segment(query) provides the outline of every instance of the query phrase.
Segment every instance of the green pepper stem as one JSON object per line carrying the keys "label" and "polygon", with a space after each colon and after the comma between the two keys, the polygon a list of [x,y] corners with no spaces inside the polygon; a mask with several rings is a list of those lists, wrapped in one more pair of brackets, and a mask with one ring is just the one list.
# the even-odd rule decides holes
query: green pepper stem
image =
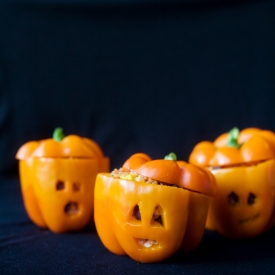
{"label": "green pepper stem", "polygon": [[56,127],[58,128],[54,128],[56,129],[54,130],[52,138],[56,141],[61,142],[65,136],[63,132],[63,129],[59,127]]}
{"label": "green pepper stem", "polygon": [[166,160],[171,160],[176,161],[177,159],[177,157],[175,153],[172,152],[170,153],[163,158]]}
{"label": "green pepper stem", "polygon": [[229,131],[228,136],[227,142],[226,145],[227,146],[238,148],[240,148],[241,144],[238,143],[239,129],[236,127],[233,128],[233,129]]}

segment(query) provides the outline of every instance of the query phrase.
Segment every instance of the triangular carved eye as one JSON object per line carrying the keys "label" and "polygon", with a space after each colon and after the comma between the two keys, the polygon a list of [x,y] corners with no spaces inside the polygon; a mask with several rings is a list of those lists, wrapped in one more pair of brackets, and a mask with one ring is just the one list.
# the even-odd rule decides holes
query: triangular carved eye
{"label": "triangular carved eye", "polygon": [[234,205],[235,205],[239,202],[239,198],[237,194],[236,193],[232,191],[228,196],[228,200],[229,204]]}
{"label": "triangular carved eye", "polygon": [[140,221],[141,220],[141,216],[139,207],[140,206],[136,205],[133,210],[133,215],[135,218],[135,219]]}
{"label": "triangular carved eye", "polygon": [[247,200],[247,202],[250,206],[251,205],[255,203],[256,198],[255,194],[251,193],[250,192]]}
{"label": "triangular carved eye", "polygon": [[155,207],[151,222],[152,223],[154,224],[157,223],[161,225],[163,225],[162,214],[162,209],[159,205]]}

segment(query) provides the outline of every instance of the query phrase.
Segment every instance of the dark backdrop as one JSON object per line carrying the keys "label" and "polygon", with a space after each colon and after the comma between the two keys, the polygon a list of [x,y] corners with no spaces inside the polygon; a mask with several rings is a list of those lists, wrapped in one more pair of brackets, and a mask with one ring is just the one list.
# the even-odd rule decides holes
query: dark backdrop
{"label": "dark backdrop", "polygon": [[254,240],[237,242],[227,240],[214,233],[207,232],[197,250],[187,256],[176,256],[161,264],[143,265],[136,263],[127,257],[117,257],[103,247],[93,227],[79,233],[58,235],[38,228],[30,222],[24,210],[18,176],[18,164],[14,157],[19,147],[25,142],[50,137],[55,127],[63,127],[65,134],[76,134],[94,139],[111,160],[111,168],[119,167],[131,154],[141,151],[160,159],[173,150],[180,159],[187,160],[194,145],[204,139],[211,140],[235,126],[240,128],[257,127],[275,131],[275,1],[236,1],[184,0],[180,1],[148,0],[7,0],[0,3],[0,233],[0,274],[160,274],[274,274],[275,241],[273,232]]}
{"label": "dark backdrop", "polygon": [[235,126],[242,128],[251,126],[275,130],[274,108],[275,104],[275,52],[275,1],[142,1],[134,0],[76,1],[49,0],[17,1],[13,0],[0,6],[0,91],[1,95],[0,108],[0,173],[17,174],[17,162],[13,159],[17,149],[27,141],[50,137],[55,126],[62,126],[66,134],[77,134],[94,139],[111,159],[112,168],[119,167],[128,156],[138,151],[146,152],[154,158],[161,158],[172,150],[179,158],[187,160],[193,146],[202,139],[212,139]]}

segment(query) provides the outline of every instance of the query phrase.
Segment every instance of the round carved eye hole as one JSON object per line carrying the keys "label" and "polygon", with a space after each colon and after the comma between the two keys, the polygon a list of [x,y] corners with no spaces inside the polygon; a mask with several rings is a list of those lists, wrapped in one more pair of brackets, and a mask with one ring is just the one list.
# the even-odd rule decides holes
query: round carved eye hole
{"label": "round carved eye hole", "polygon": [[56,184],[56,190],[62,190],[66,187],[65,186],[64,182],[59,180]]}
{"label": "round carved eye hole", "polygon": [[247,202],[250,206],[251,205],[255,203],[256,198],[255,194],[251,193],[250,192],[247,200]]}
{"label": "round carved eye hole", "polygon": [[228,196],[228,200],[229,204],[234,205],[238,203],[239,202],[239,198],[235,192],[231,192]]}

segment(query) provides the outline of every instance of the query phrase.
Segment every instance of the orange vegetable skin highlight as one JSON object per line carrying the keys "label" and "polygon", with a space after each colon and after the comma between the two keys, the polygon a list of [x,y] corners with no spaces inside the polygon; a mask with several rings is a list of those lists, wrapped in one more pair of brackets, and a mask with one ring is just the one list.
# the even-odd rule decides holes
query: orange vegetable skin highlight
{"label": "orange vegetable skin highlight", "polygon": [[54,232],[59,233],[79,230],[93,221],[93,207],[94,189],[95,179],[98,172],[109,172],[109,159],[103,156],[101,149],[94,141],[74,135],[70,135],[59,141],[50,139],[28,142],[21,146],[16,154],[16,158],[19,159],[19,168],[21,187],[24,204],[27,213],[29,217],[37,226],[47,228]]}
{"label": "orange vegetable skin highlight", "polygon": [[[95,211],[94,215],[96,228],[99,236],[105,247],[115,254],[122,255],[128,255],[133,259],[141,263],[159,262],[171,256],[177,251],[189,251],[195,248],[199,243],[203,234],[210,195],[193,192],[183,188],[179,188],[166,185],[149,184],[145,182],[116,178],[107,173],[101,173],[97,175],[95,190]],[[157,178],[156,180],[163,182],[163,179],[169,179],[171,184],[180,185],[181,173],[184,173],[175,161],[169,160],[151,160],[148,156],[142,164],[136,156],[127,160],[123,166],[124,169],[134,167],[136,167],[136,171],[154,174]],[[209,173],[205,171],[205,181],[208,181],[208,185],[213,185],[214,177]],[[190,176],[190,182],[195,177],[196,171]],[[174,175],[171,174],[175,172],[178,177]],[[203,170],[198,168],[199,171]]]}
{"label": "orange vegetable skin highlight", "polygon": [[226,237],[238,239],[243,238],[253,238],[264,232],[274,226],[275,222],[275,135],[273,132],[256,128],[248,128],[241,131],[237,137],[237,142],[238,148],[227,145],[229,134],[227,133],[220,135],[213,143],[206,141],[201,142],[194,147],[189,159],[190,163],[202,166],[209,170],[216,177],[217,190],[216,197],[211,199],[207,220],[206,228],[212,230],[216,230]]}

